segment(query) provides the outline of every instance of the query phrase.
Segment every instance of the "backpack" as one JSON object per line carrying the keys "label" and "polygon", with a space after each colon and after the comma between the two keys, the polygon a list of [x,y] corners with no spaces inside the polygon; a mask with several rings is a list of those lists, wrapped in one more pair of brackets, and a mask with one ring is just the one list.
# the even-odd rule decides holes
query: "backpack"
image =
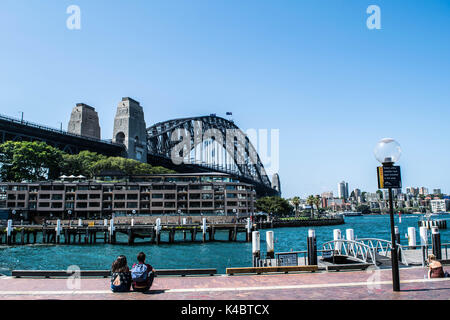
{"label": "backpack", "polygon": [[136,264],[132,267],[131,272],[131,276],[133,281],[138,282],[143,282],[147,281],[147,277],[148,275],[147,270],[147,266],[144,264]]}

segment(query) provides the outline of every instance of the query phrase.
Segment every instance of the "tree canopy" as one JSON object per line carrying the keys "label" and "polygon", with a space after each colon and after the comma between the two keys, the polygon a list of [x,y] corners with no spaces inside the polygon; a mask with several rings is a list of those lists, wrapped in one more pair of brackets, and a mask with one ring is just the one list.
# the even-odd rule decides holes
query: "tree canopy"
{"label": "tree canopy", "polygon": [[36,141],[32,142],[24,141],[8,141],[0,145],[0,177],[5,181],[35,181],[49,179],[54,179],[59,176],[60,166],[63,161],[63,152],[46,144],[47,143]]}
{"label": "tree canopy", "polygon": [[23,141],[17,142],[9,141],[0,145],[0,178],[4,181],[14,182],[48,180],[46,179],[55,180],[61,175],[73,175],[77,176],[82,175],[88,178],[92,178],[103,171],[119,171],[127,175],[142,174],[158,174],[175,173],[175,171],[162,167],[154,166],[134,160],[118,157],[109,157],[89,151],[83,151],[78,154],[74,155],[67,154],[43,142],[33,142]]}
{"label": "tree canopy", "polygon": [[286,199],[279,197],[274,196],[272,197],[262,197],[256,201],[256,207],[259,211],[270,214],[273,214],[277,216],[291,214],[293,210],[293,208]]}

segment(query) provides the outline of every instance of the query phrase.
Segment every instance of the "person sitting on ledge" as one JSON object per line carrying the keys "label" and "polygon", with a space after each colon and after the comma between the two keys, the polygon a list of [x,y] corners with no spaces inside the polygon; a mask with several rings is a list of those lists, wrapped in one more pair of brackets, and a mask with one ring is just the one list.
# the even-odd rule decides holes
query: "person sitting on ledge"
{"label": "person sitting on ledge", "polygon": [[128,266],[126,256],[120,255],[113,263],[111,269],[111,290],[114,292],[129,292],[131,285],[131,274]]}
{"label": "person sitting on ledge", "polygon": [[442,264],[437,260],[434,254],[430,254],[428,257],[428,268],[429,266],[428,277],[429,279],[434,278],[440,278],[449,277],[448,273],[444,271]]}
{"label": "person sitting on ledge", "polygon": [[149,290],[153,282],[154,276],[154,268],[150,265],[145,263],[146,256],[144,252],[140,252],[137,257],[138,263],[133,265],[131,271],[133,291],[144,292]]}

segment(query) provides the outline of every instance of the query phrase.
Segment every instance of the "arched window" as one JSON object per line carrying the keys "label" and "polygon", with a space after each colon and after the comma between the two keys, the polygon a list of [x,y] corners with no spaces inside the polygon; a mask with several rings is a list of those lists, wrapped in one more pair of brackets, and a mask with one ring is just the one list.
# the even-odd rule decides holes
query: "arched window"
{"label": "arched window", "polygon": [[119,132],[118,134],[117,132],[116,138],[116,142],[122,144],[124,144],[125,138],[125,134],[123,132]]}

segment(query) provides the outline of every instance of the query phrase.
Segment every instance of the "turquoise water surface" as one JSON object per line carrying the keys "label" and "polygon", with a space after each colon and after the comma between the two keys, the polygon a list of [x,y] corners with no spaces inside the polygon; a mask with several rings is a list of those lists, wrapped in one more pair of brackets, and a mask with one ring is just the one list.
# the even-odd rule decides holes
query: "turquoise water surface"
{"label": "turquoise water surface", "polygon": [[[0,248],[0,273],[8,275],[13,270],[63,270],[72,265],[77,265],[83,270],[102,270],[109,269],[114,259],[121,254],[126,255],[130,266],[134,261],[136,256],[141,250],[147,254],[148,262],[158,269],[211,268],[216,268],[219,273],[224,273],[227,267],[243,267],[251,265],[251,243],[243,242],[231,242],[225,241],[228,237],[228,232],[216,232],[216,242],[206,243],[179,242],[174,244],[164,244],[156,245],[137,240],[137,244],[131,247],[126,244],[127,239],[125,235],[118,235],[118,241],[125,244],[68,245],[35,245],[8,247]],[[352,228],[357,238],[377,238],[390,240],[389,215],[377,215],[375,216],[347,217],[344,225],[336,226],[315,227],[318,249],[322,249],[320,244],[333,239],[333,229],[340,229],[345,238],[345,229]],[[273,229],[275,238],[275,252],[297,251],[306,250],[307,246],[306,241],[309,227],[299,227],[297,228],[279,228]],[[419,241],[418,221],[421,217],[417,215],[403,215],[400,224],[397,215],[394,222],[399,226],[402,244],[407,244],[405,237],[408,227],[416,227],[416,237]],[[441,243],[450,243],[450,230],[441,230]],[[266,230],[261,230],[261,244],[262,256],[265,256],[265,240]],[[450,215],[441,215],[439,219],[450,219]],[[238,240],[245,240],[243,233],[238,235]],[[175,240],[182,241],[182,234],[178,234]],[[168,241],[163,235],[162,241]]]}

